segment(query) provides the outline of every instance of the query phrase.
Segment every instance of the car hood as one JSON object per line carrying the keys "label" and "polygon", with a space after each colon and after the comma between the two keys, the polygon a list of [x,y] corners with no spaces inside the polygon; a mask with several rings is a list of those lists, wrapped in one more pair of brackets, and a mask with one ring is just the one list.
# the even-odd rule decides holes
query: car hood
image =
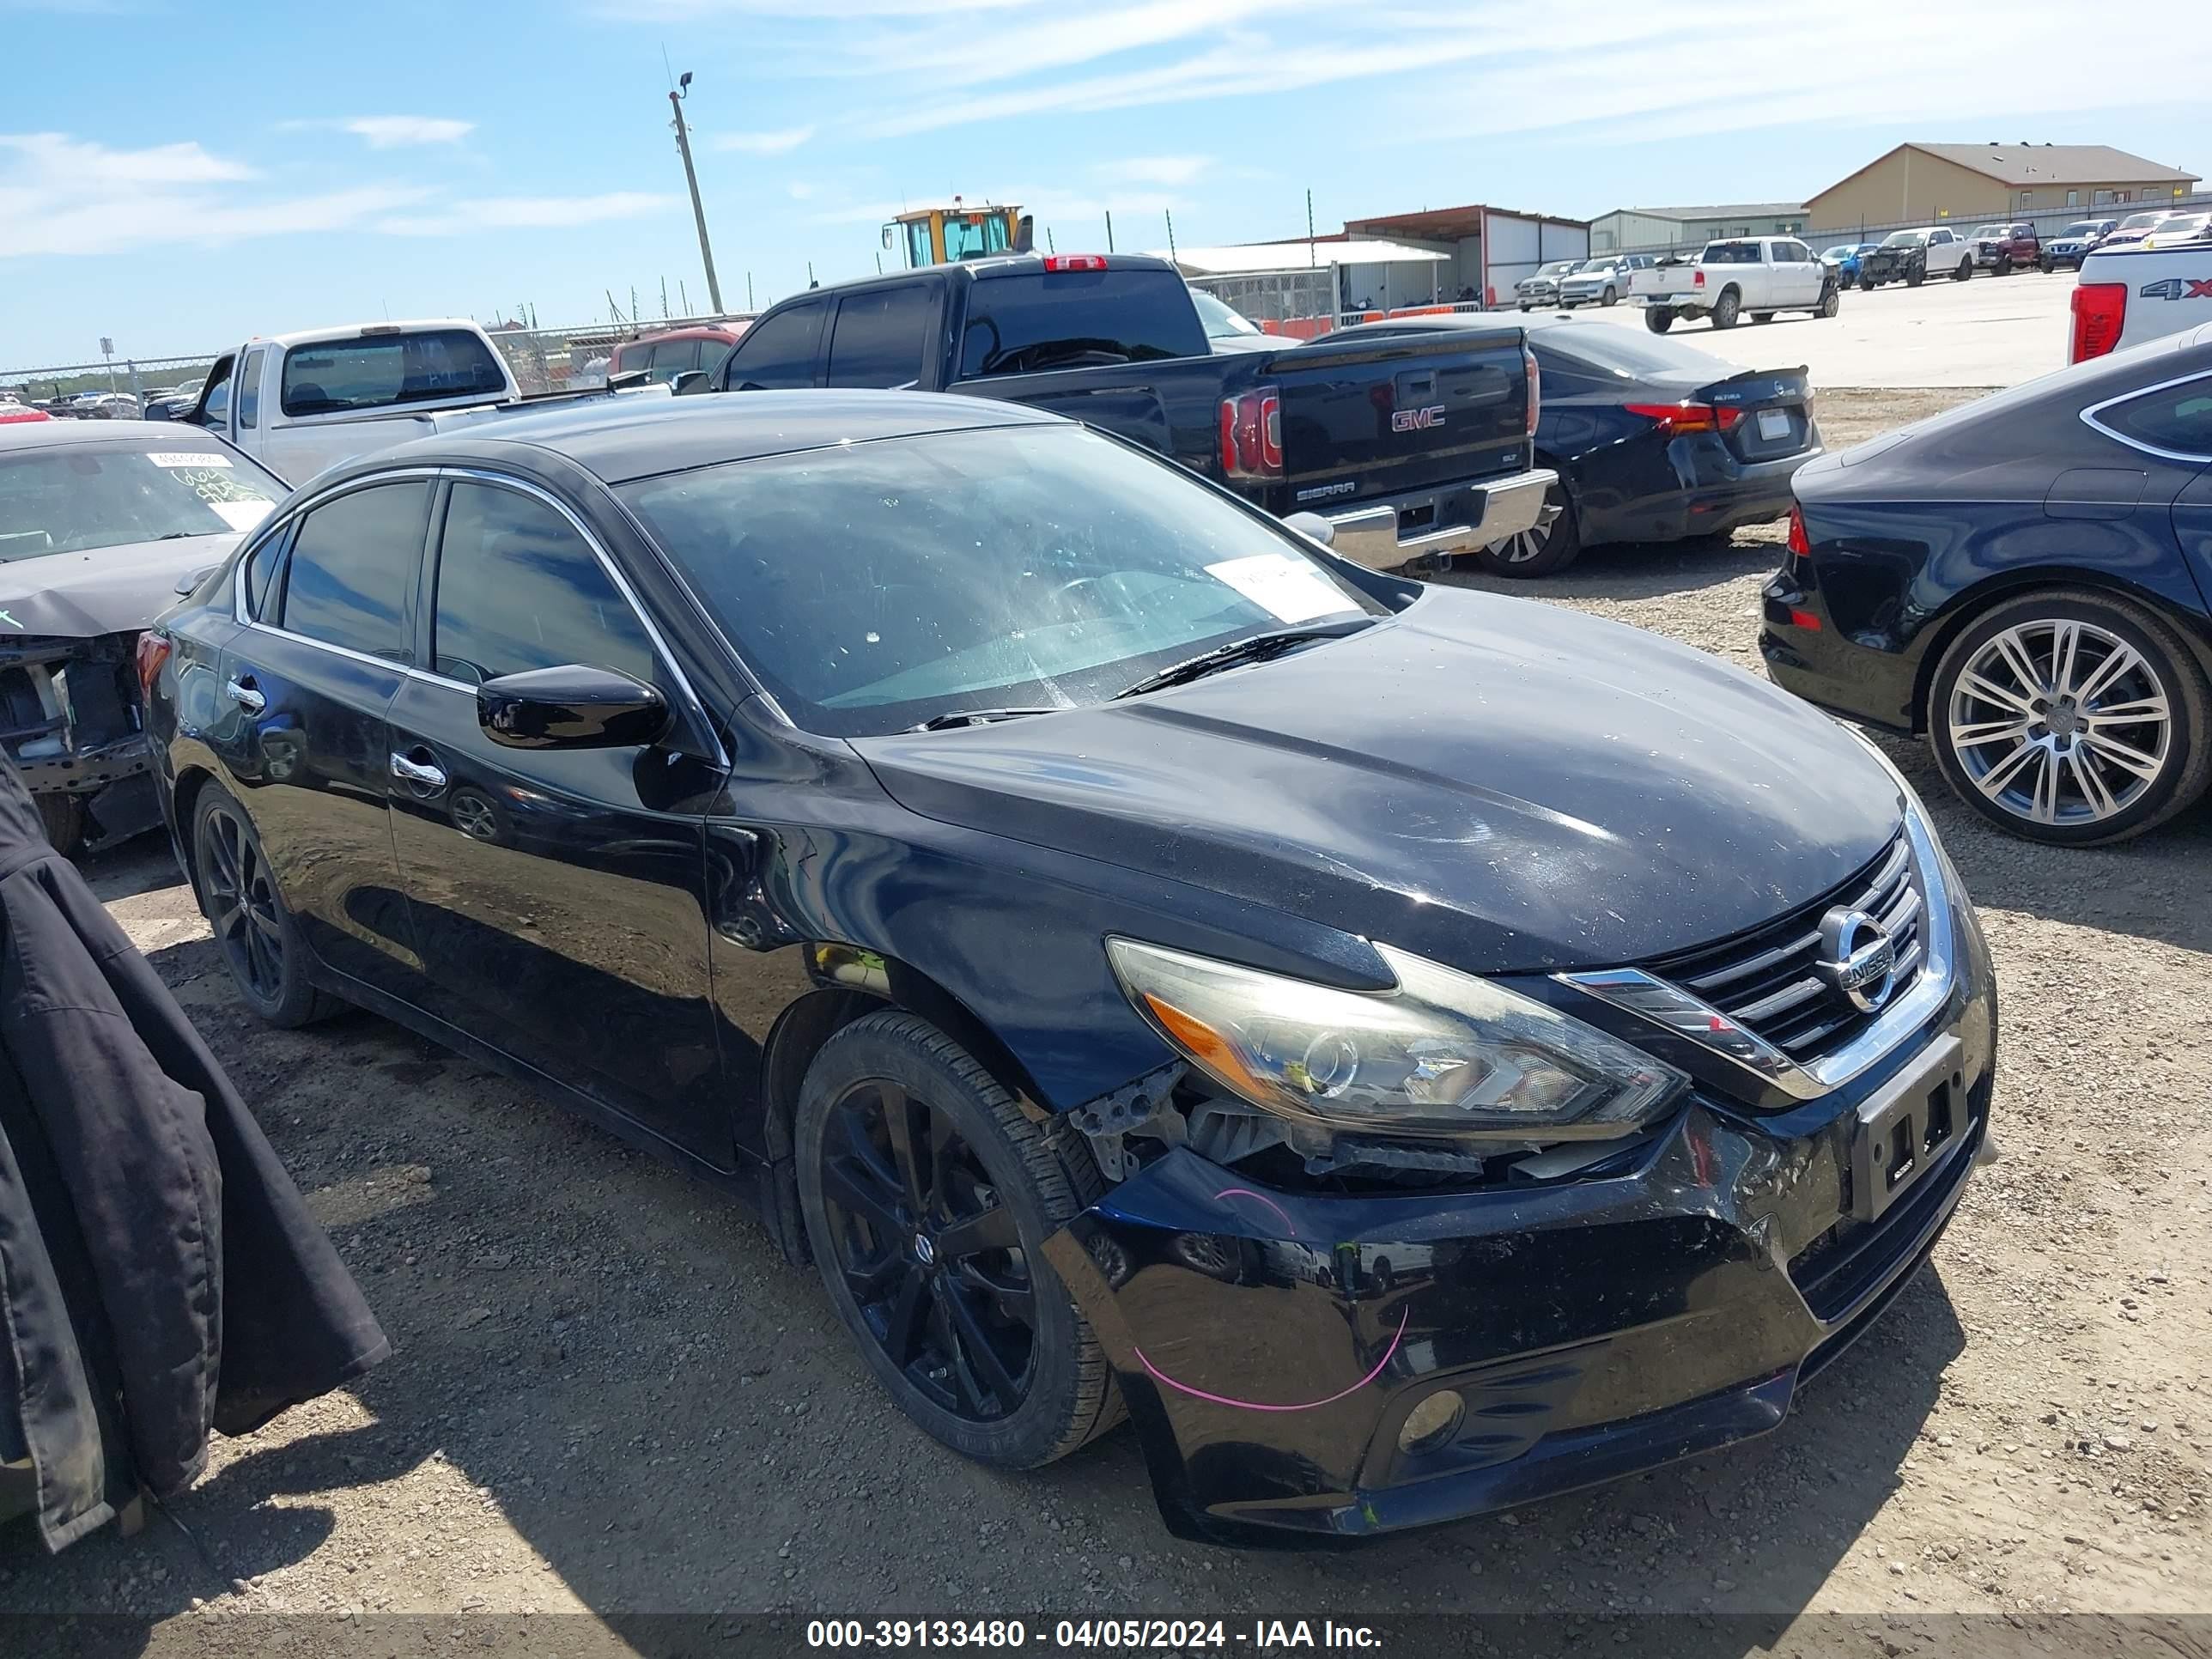
{"label": "car hood", "polygon": [[226,532],[45,556],[0,563],[0,641],[12,634],[61,637],[88,637],[142,629],[177,601],[176,585],[181,578],[222,562],[240,538]]}
{"label": "car hood", "polygon": [[1546,605],[1434,587],[1400,617],[1339,641],[1149,696],[969,729],[854,740],[886,789],[910,811],[939,820],[1143,871],[1486,972],[1583,968],[1647,959],[1742,932],[1833,889],[1869,862],[1894,836],[1902,805],[1893,778],[1845,730],[1812,708],[1700,651]]}

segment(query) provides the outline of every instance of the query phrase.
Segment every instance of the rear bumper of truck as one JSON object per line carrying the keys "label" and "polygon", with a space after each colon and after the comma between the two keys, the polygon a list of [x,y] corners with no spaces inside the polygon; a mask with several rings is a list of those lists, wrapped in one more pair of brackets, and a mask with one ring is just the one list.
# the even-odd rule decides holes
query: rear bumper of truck
{"label": "rear bumper of truck", "polygon": [[1371,570],[1393,570],[1415,559],[1474,550],[1536,527],[1543,518],[1547,492],[1559,481],[1557,473],[1548,469],[1533,469],[1486,482],[1453,483],[1362,503],[1322,515],[1331,528],[1330,545],[1334,551]]}

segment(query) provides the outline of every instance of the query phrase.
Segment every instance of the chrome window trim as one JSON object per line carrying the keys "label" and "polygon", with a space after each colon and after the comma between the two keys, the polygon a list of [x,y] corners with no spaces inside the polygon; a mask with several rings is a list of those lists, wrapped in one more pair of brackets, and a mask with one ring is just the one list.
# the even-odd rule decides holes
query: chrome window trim
{"label": "chrome window trim", "polygon": [[1853,1039],[1808,1065],[1800,1063],[1686,990],[1639,968],[1559,974],[1555,980],[1674,1035],[1689,1039],[1761,1082],[1801,1101],[1814,1099],[1855,1079],[1896,1048],[1944,1006],[1958,978],[1951,892],[1943,874],[1943,861],[1917,801],[1907,793],[1903,821],[1924,901],[1923,964],[1913,984]]}
{"label": "chrome window trim", "polygon": [[2109,398],[2079,411],[2079,418],[2094,430],[2131,449],[2161,459],[2197,465],[2212,464],[2212,453],[2191,453],[2156,446],[2119,432],[2096,417],[2112,407],[2164,391],[2200,381],[2212,381],[2212,371],[2199,371]]}
{"label": "chrome window trim", "polygon": [[[301,517],[322,505],[362,488],[416,478],[447,481],[457,479],[513,489],[552,507],[580,537],[644,629],[655,653],[688,706],[697,715],[720,770],[728,771],[732,764],[715,725],[664,637],[629,582],[596,535],[568,506],[547,489],[514,476],[483,468],[428,465],[396,469],[347,480],[287,507],[281,521],[261,533],[254,546],[240,560],[240,576],[246,579],[250,561]],[[406,678],[474,696],[477,688],[413,664],[381,657],[297,633],[248,614],[246,600],[250,578],[234,581],[234,619],[244,628],[334,653],[364,665],[395,671]],[[424,599],[432,606],[432,629],[434,641],[434,585]]]}

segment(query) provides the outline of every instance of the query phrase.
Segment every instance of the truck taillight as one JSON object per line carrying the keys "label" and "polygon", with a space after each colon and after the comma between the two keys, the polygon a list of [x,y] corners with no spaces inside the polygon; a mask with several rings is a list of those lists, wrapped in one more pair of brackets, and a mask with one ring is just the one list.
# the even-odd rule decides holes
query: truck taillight
{"label": "truck taillight", "polygon": [[1705,271],[1700,267],[1693,271],[1692,288],[1701,289],[1705,286]]}
{"label": "truck taillight", "polygon": [[1525,434],[1533,439],[1538,428],[1540,398],[1540,373],[1539,362],[1533,351],[1524,341],[1522,353],[1527,386]]}
{"label": "truck taillight", "polygon": [[2112,351],[2123,331],[2127,295],[2125,283],[2079,283],[2071,295],[2072,333],[2070,362],[2077,362]]}
{"label": "truck taillight", "polygon": [[1043,261],[1043,269],[1048,272],[1101,271],[1109,269],[1106,256],[1093,254],[1073,254],[1066,256],[1048,255]]}
{"label": "truck taillight", "polygon": [[1231,479],[1277,479],[1283,475],[1279,392],[1274,387],[1263,387],[1222,400],[1219,410],[1220,456],[1224,474]]}
{"label": "truck taillight", "polygon": [[172,641],[166,635],[150,630],[140,633],[135,648],[135,665],[142,696],[142,707],[150,702],[152,684],[172,652]]}

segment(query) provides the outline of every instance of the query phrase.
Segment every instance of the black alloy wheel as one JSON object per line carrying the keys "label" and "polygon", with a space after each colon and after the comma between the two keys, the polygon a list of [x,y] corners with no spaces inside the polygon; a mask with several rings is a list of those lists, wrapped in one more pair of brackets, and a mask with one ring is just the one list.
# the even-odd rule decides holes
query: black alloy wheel
{"label": "black alloy wheel", "polygon": [[934,1027],[913,1015],[886,1010],[841,1030],[810,1066],[794,1125],[801,1202],[812,1251],[831,1297],[871,1368],[908,1415],[955,1450],[1002,1468],[1033,1468],[1068,1454],[1118,1421],[1121,1407],[1102,1348],[1040,1248],[1103,1187],[1094,1168],[1064,1155],[978,1063]]}
{"label": "black alloy wheel", "polygon": [[194,861],[200,892],[219,952],[240,996],[260,1018],[281,1027],[301,1027],[329,1014],[337,1005],[315,989],[308,978],[298,933],[259,839],[238,802],[212,783],[202,789],[194,811]]}

